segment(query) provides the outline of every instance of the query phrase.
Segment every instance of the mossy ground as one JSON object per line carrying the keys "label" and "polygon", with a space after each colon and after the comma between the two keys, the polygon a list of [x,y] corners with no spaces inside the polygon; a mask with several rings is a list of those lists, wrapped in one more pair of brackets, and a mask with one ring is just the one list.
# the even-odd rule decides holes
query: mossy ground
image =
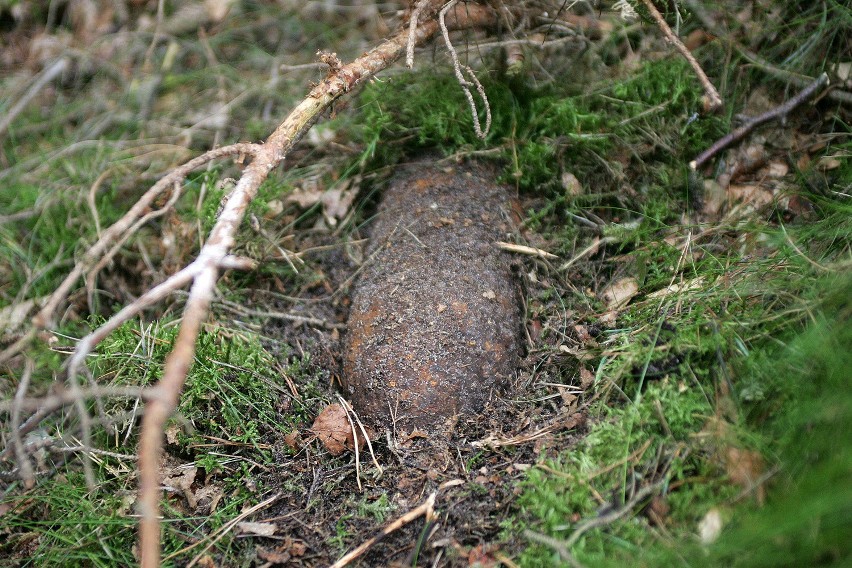
{"label": "mossy ground", "polygon": [[[285,558],[308,565],[326,564],[374,534],[383,524],[417,504],[416,491],[459,478],[438,500],[438,531],[432,536],[420,523],[398,532],[364,562],[384,566],[390,557],[468,566],[475,559],[524,566],[573,565],[843,565],[851,560],[846,526],[852,513],[849,392],[852,204],[848,108],[826,99],[763,131],[770,160],[790,165],[768,204],[729,215],[706,216],[686,163],[726,131],[757,92],[775,105],[795,91],[743,60],[720,40],[695,52],[727,101],[721,115],[702,116],[701,89],[688,66],[664,47],[652,25],[626,26],[580,52],[528,51],[529,68],[511,77],[500,71],[499,55],[483,51],[482,79],[496,120],[486,140],[475,139],[466,100],[442,59],[420,73],[388,73],[349,101],[264,186],[241,233],[237,252],[259,260],[258,271],[225,275],[180,404],[168,431],[164,535],[166,565],[183,565],[202,552],[221,565],[246,566]],[[383,477],[362,457],[362,493],[356,485],[352,456],[329,457],[307,431],[313,419],[335,396],[336,355],[348,284],[362,253],[361,232],[388,170],[400,159],[437,146],[445,155],[474,155],[500,163],[503,181],[518,188],[524,219],[516,239],[560,255],[554,262],[522,258],[529,337],[527,361],[501,411],[468,426],[446,471],[415,471],[406,465],[406,449],[376,441]],[[366,22],[330,13],[311,17],[248,1],[202,38],[187,32],[149,52],[150,38],[141,33],[113,66],[96,67],[104,42],[82,46],[94,57],[75,67],[15,120],[3,140],[0,203],[0,307],[5,310],[49,295],[89,243],[169,167],[220,142],[264,138],[322,70],[295,71],[270,81],[270,68],[311,61],[316,50],[344,38],[339,56],[356,55],[377,39]],[[78,452],[57,449],[80,445],[78,415],[69,408],[29,434],[25,442],[46,444],[31,456],[39,481],[29,490],[8,474],[0,507],[0,558],[8,565],[127,565],[135,562],[135,442],[141,403],[131,396],[90,400],[86,410],[98,420],[92,458],[99,486],[87,489]],[[84,288],[74,292],[52,341],[33,343],[30,397],[55,393],[74,340],[188,260],[203,240],[237,167],[224,165],[191,176],[175,211],[142,229],[102,273],[90,301]],[[812,76],[848,59],[849,8],[834,3],[793,3],[750,17],[736,30],[769,61]],[[158,379],[177,328],[182,300],[180,296],[111,334],[89,361],[92,382],[109,387],[149,385]],[[303,207],[286,199],[296,191],[359,188],[360,198],[335,222],[318,200]],[[576,430],[553,429],[526,443],[494,449],[470,447],[471,440],[529,434],[574,412],[585,417]],[[278,502],[247,520],[275,523],[277,540],[235,531],[228,523],[246,509],[277,493]],[[26,367],[23,358],[0,370],[0,394],[11,400]],[[613,309],[604,292],[620,279],[638,286],[628,305]],[[0,87],[10,101],[24,89],[11,72]],[[701,541],[702,523],[721,518],[721,534]],[[17,35],[4,5],[0,23],[13,40]],[[294,323],[293,316],[325,321],[323,328]],[[147,79],[159,81],[155,97],[145,97]],[[756,173],[741,183],[768,188]],[[598,240],[594,251],[560,268]],[[11,416],[3,406],[4,445]],[[684,34],[699,26],[687,13]],[[4,343],[26,328],[4,330]],[[207,121],[228,104],[224,120]]]}

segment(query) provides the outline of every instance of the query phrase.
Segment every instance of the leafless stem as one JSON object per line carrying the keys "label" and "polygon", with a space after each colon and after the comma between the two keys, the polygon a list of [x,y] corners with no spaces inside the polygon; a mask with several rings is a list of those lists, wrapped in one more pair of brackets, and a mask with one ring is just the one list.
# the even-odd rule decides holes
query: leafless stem
{"label": "leafless stem", "polygon": [[225,157],[241,154],[253,155],[260,145],[240,143],[215,149],[195,158],[176,168],[161,179],[140,198],[123,217],[103,232],[102,236],[90,247],[35,317],[33,323],[37,328],[46,329],[55,326],[55,315],[59,307],[66,299],[71,289],[80,277],[86,273],[92,266],[117,252],[116,242],[124,242],[138,227],[144,217],[146,223],[151,217],[150,208],[159,195],[183,180],[187,174],[211,161]]}
{"label": "leafless stem", "polygon": [[660,29],[668,41],[674,45],[687,61],[693,69],[698,77],[705,91],[708,101],[707,111],[712,112],[721,107],[723,102],[718,92],[709,79],[697,61],[686,47],[674,33],[668,25],[663,17],[654,5],[652,0],[642,0]]}
{"label": "leafless stem", "polygon": [[[815,78],[777,67],[767,60],[730,38],[728,33],[715,21],[697,0],[683,0],[688,8],[708,31],[727,42],[741,55],[761,70],[771,76],[794,85],[800,88],[804,88],[813,82]],[[826,95],[830,99],[846,104],[852,104],[852,92],[835,89],[830,89]]]}
{"label": "leafless stem", "polygon": [[423,11],[429,3],[429,0],[419,0],[410,15],[409,28],[409,33],[406,51],[406,66],[409,68],[413,68],[414,62],[414,54],[416,31],[419,19]]}
{"label": "leafless stem", "polygon": [[[472,69],[468,66],[461,65],[456,51],[451,41],[445,19],[447,12],[456,6],[458,0],[451,0],[439,11],[439,23],[446,46],[452,59],[455,75],[465,94],[471,109],[473,125],[477,137],[484,139],[490,129],[492,119],[490,106],[484,89]],[[485,128],[481,126],[475,101],[469,88],[474,85],[483,102],[486,114]],[[464,76],[463,70],[467,72],[472,82],[467,81]]]}

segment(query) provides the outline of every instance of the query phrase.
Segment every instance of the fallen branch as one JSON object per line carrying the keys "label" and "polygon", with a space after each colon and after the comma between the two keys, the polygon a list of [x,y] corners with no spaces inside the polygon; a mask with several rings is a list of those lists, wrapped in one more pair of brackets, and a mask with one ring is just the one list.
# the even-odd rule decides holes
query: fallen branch
{"label": "fallen branch", "polygon": [[700,65],[691,53],[674,33],[651,0],[642,0],[644,4],[668,41],[673,44],[694,70],[705,91],[707,97],[705,110],[710,113],[722,107],[723,102],[718,92],[703,70]]}
{"label": "fallen branch", "polygon": [[405,514],[383,529],[380,533],[366,541],[334,563],[330,568],[342,568],[361,556],[386,536],[399,529],[420,517],[424,515],[429,523],[434,517],[434,506],[437,493],[432,493],[422,504]]}
{"label": "fallen branch", "polygon": [[750,119],[742,125],[718,140],[688,164],[694,172],[718,153],[732,144],[742,139],[757,127],[767,122],[784,117],[797,107],[814,97],[829,82],[828,75],[824,73],[796,95],[784,103],[760,115]]}

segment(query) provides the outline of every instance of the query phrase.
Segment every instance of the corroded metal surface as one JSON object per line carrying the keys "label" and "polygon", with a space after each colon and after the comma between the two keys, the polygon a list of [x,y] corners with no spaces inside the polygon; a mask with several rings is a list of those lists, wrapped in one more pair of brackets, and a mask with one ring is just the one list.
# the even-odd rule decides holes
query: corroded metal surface
{"label": "corroded metal surface", "polygon": [[375,423],[394,427],[398,431],[424,430],[429,433],[445,430],[457,416],[480,412],[494,390],[505,384],[519,364],[521,323],[518,294],[506,253],[497,249],[493,242],[504,238],[509,228],[507,213],[511,190],[494,184],[492,170],[472,164],[447,170],[426,162],[408,167],[394,177],[386,191],[371,232],[370,256],[355,286],[349,319],[344,364],[345,385],[357,411]]}

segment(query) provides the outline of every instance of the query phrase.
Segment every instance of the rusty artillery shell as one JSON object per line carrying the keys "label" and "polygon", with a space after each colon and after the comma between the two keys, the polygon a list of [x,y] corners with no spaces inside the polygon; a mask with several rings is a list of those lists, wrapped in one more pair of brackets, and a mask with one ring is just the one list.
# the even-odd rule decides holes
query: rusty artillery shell
{"label": "rusty artillery shell", "polygon": [[493,244],[504,239],[511,226],[507,212],[511,198],[510,189],[495,184],[492,170],[480,165],[459,166],[449,171],[426,162],[407,167],[393,178],[385,193],[371,231],[370,253],[353,290],[344,361],[344,382],[357,412],[377,425],[393,426],[397,431],[423,430],[429,433],[444,431],[455,417],[480,412],[494,390],[504,385],[517,368],[520,354],[521,317],[517,287],[506,254]]}

